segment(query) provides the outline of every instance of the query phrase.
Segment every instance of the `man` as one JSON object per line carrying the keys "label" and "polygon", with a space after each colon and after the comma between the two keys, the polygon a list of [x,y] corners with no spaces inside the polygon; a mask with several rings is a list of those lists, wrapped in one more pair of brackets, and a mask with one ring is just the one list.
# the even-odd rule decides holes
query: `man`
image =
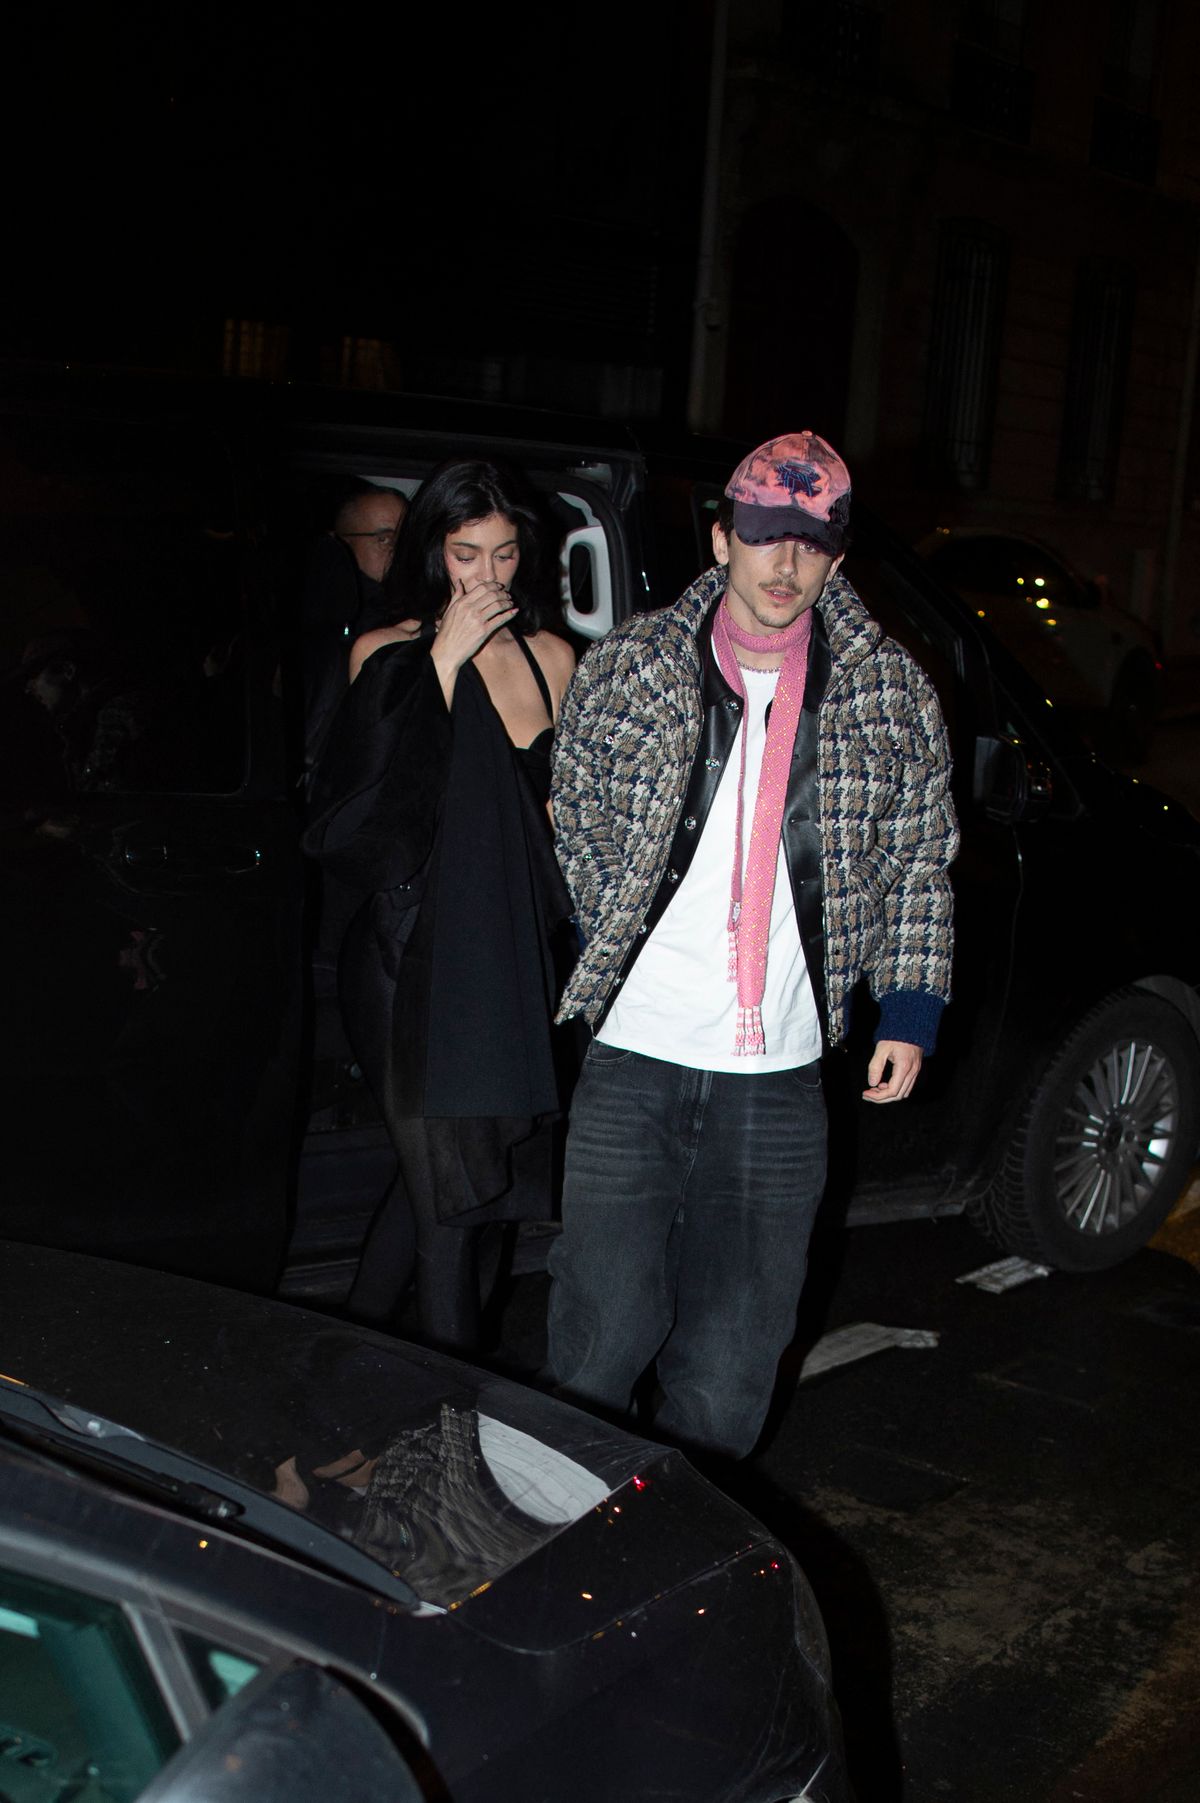
{"label": "man", "polygon": [[840,571],[849,520],[850,475],[836,451],[807,431],[768,441],[735,470],[712,537],[716,563],[674,606],[628,620],[585,657],[564,700],[557,739],[553,804],[559,850],[585,945],[562,1002],[561,1018],[582,1014],[595,1030],[572,1107],[560,1237],[551,1254],[550,1373],[562,1391],[610,1411],[626,1410],[636,1381],[656,1359],[660,1398],[655,1425],[666,1437],[740,1458],[752,1449],[765,1419],[780,1354],[790,1339],[827,1162],[819,1057],[843,1036],[852,986],[865,975],[880,1009],[865,1099],[884,1105],[909,1096],[949,995],[952,920],[947,865],[958,847],[944,728],[935,695],[920,670],[869,616]]}
{"label": "man", "polygon": [[349,681],[349,651],[357,632],[382,624],[382,582],[394,552],[396,538],[407,513],[407,498],[396,490],[358,481],[344,494],[335,514],[331,532],[323,532],[309,552],[302,585],[305,790],[308,794],[330,722]]}
{"label": "man", "polygon": [[[381,583],[391,559],[397,533],[407,513],[407,498],[395,489],[377,487],[363,482],[340,506],[334,520],[333,532],[351,551],[361,573],[375,586]],[[378,592],[376,588],[369,591],[372,597]]]}

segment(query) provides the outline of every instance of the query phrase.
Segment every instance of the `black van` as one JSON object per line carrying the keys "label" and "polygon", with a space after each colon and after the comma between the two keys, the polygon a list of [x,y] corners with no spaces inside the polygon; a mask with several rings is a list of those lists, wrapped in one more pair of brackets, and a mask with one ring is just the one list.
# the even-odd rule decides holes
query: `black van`
{"label": "black van", "polygon": [[[340,1030],[317,881],[298,853],[308,774],[323,708],[336,690],[359,599],[349,553],[327,533],[336,499],[355,478],[410,492],[449,453],[499,455],[526,468],[560,522],[566,624],[586,641],[634,611],[670,601],[708,560],[709,526],[723,479],[745,447],[656,443],[603,423],[438,400],[236,384],[213,387],[81,370],[23,368],[0,380],[0,780],[6,985],[1,1236],[97,1251],[263,1290],[336,1295],[392,1166],[387,1141]],[[923,664],[940,690],[953,742],[964,842],[957,869],[957,982],[938,1051],[905,1109],[871,1110],[855,1102],[870,1028],[828,1064],[832,1105],[855,1118],[831,1199],[856,1221],[968,1208],[1006,1247],[1072,1270],[1108,1265],[1144,1243],[1181,1189],[1200,1141],[1200,953],[1193,927],[1200,867],[1200,829],[1185,810],[1103,768],[971,611],[859,509],[847,571],[872,610]]]}

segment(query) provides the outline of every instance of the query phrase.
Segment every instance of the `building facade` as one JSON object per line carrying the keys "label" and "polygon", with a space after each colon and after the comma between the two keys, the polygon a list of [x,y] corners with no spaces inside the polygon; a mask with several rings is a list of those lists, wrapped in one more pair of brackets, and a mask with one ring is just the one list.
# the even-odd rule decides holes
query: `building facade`
{"label": "building facade", "polygon": [[725,65],[710,293],[698,329],[705,334],[704,383],[693,391],[693,423],[754,439],[803,424],[844,444],[860,486],[908,536],[964,523],[1015,531],[1048,540],[1156,629],[1170,652],[1200,652],[1200,447],[1193,429],[1200,316],[1200,118],[1193,99],[1200,66],[1200,8],[1173,0],[827,0],[819,16],[794,0],[742,0],[717,12],[716,53]]}

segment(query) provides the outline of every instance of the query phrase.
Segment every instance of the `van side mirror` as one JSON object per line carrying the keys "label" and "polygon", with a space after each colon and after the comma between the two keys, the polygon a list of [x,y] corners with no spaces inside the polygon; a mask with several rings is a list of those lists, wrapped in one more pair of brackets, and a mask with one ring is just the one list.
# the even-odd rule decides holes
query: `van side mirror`
{"label": "van side mirror", "polygon": [[421,1803],[423,1792],[391,1740],[350,1689],[319,1668],[297,1663],[280,1672],[265,1671],[212,1715],[194,1737],[175,1754],[140,1795],[139,1803],[286,1803],[362,1803],[363,1798],[386,1797],[394,1803]]}
{"label": "van side mirror", "polygon": [[1035,820],[1047,813],[1053,799],[1053,778],[1049,767],[1042,759],[1031,755],[1019,741],[1006,737],[981,736],[976,739],[973,791],[975,800],[981,803],[988,818],[1003,825]]}

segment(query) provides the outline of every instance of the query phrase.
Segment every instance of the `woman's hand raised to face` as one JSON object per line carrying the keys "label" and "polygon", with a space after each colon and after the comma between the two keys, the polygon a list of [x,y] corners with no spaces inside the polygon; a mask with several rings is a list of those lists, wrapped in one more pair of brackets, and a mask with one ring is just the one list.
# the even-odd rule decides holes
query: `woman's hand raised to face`
{"label": "woman's hand raised to face", "polygon": [[431,654],[449,706],[457,673],[517,611],[506,587],[495,578],[472,581],[452,578],[452,595],[437,627]]}

